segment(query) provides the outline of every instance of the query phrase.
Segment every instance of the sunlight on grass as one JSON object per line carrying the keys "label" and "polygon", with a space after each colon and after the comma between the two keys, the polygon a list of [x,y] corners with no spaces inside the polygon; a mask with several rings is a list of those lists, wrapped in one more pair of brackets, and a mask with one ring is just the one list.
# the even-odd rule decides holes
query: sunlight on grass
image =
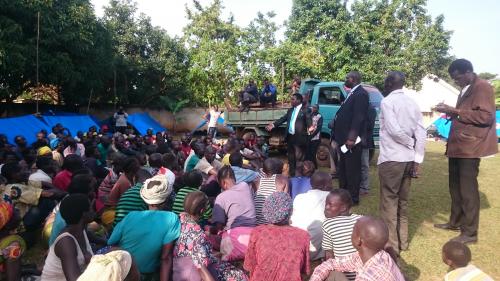
{"label": "sunlight on grass", "polygon": [[[448,220],[450,208],[450,198],[448,190],[448,172],[447,159],[444,155],[445,144],[441,142],[428,142],[426,148],[426,157],[423,164],[422,174],[420,178],[412,182],[409,212],[410,212],[409,223],[410,249],[402,254],[404,262],[403,271],[409,280],[442,280],[447,270],[441,259],[441,246],[459,233],[439,230],[433,227],[433,223],[443,223]],[[495,279],[500,278],[500,270],[499,263],[500,255],[497,250],[500,245],[500,160],[500,156],[489,158],[481,160],[479,179],[481,202],[479,237],[479,243],[470,246],[472,253],[473,263]],[[363,198],[360,206],[354,209],[354,213],[367,214],[378,214],[379,185],[376,166],[372,165],[370,172],[371,189],[369,196]],[[377,162],[375,157],[373,163]]]}

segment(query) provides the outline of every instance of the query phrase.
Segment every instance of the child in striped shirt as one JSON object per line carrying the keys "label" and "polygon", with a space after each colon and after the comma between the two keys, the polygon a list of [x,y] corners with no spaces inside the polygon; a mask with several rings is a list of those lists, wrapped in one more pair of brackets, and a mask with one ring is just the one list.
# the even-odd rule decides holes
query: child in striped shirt
{"label": "child in striped shirt", "polygon": [[[184,201],[187,195],[192,192],[196,191],[200,191],[199,188],[203,182],[203,178],[201,172],[197,170],[192,170],[184,175],[184,182],[185,186],[178,190],[173,205],[172,211],[178,215],[184,211]],[[211,218],[212,214],[212,209],[209,204],[201,217],[201,221],[205,223]]]}

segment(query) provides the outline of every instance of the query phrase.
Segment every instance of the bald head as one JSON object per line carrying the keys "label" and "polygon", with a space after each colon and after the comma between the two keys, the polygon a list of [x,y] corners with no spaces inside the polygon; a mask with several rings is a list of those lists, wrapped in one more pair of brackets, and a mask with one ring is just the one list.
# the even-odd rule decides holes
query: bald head
{"label": "bald head", "polygon": [[331,177],[328,173],[321,171],[317,171],[312,175],[311,180],[311,185],[312,189],[317,189],[321,190],[330,191],[332,188],[332,182]]}
{"label": "bald head", "polygon": [[384,222],[380,219],[373,217],[368,216],[364,216],[357,221],[354,227],[353,232],[352,239],[353,245],[358,251],[362,248],[367,249],[374,251],[379,251],[384,249],[386,244],[388,240],[388,229]]}

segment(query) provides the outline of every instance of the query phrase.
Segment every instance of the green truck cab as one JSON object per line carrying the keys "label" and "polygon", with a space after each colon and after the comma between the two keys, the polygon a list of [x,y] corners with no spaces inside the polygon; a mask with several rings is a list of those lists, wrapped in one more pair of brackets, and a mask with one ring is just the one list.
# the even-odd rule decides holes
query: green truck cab
{"label": "green truck cab", "polygon": [[[331,131],[327,126],[335,116],[341,104],[347,96],[348,91],[344,86],[344,82],[326,82],[316,79],[306,79],[302,81],[299,93],[309,100],[309,105],[319,104],[319,111],[323,118],[323,125],[321,131],[321,136],[322,142],[319,148],[316,156],[318,163],[322,166],[328,166],[330,163],[330,144]],[[271,108],[252,108],[247,112],[231,111],[227,110],[226,123],[234,128],[239,136],[252,133],[258,136],[267,136],[271,148],[283,149],[287,147],[285,141],[286,133],[286,124],[269,132],[264,129],[268,124],[275,121],[284,115],[291,106],[286,106]],[[374,86],[362,84],[363,88],[368,91],[370,103],[378,112],[383,97],[379,90]],[[378,115],[375,123],[374,134],[375,144],[378,145],[379,127]]]}

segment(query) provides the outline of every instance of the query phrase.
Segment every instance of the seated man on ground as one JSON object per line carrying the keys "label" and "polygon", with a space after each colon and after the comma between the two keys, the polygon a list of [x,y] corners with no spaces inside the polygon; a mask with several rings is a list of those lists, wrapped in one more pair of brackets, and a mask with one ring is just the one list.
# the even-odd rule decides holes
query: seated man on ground
{"label": "seated man on ground", "polygon": [[243,281],[248,279],[243,271],[234,267],[230,263],[221,261],[212,251],[212,247],[208,239],[206,234],[197,222],[200,221],[209,204],[208,197],[203,193],[199,191],[195,191],[187,194],[184,203],[184,210],[179,214],[181,226],[180,235],[176,242],[173,255],[173,280],[202,280],[206,281],[217,280],[226,280]]}
{"label": "seated man on ground", "polygon": [[236,184],[238,184],[242,182],[245,182],[250,185],[254,190],[257,187],[255,182],[258,177],[258,173],[250,169],[247,169],[243,168],[243,159],[242,155],[238,152],[236,152],[231,154],[229,160],[234,173],[235,173],[236,180]]}
{"label": "seated man on ground", "polygon": [[493,281],[493,278],[492,278],[470,263],[471,259],[471,252],[467,245],[456,241],[450,241],[443,245],[442,252],[442,258],[444,263],[450,267],[450,271],[446,274],[444,280],[447,281],[469,281],[474,280],[489,281]]}
{"label": "seated man on ground", "polygon": [[[193,192],[200,191],[200,189],[203,179],[201,172],[196,170],[192,170],[194,171],[189,172],[184,175],[184,182],[185,186],[179,189],[176,195],[172,211],[178,215],[184,211],[184,202],[187,195]],[[211,218],[212,214],[212,209],[209,204],[208,206],[204,207],[204,212],[200,218],[200,222],[204,224]]]}
{"label": "seated man on ground", "polygon": [[263,214],[267,224],[258,226],[253,231],[251,235],[244,263],[244,269],[250,272],[250,281],[271,280],[302,280],[301,274],[309,274],[310,269],[309,260],[309,234],[303,230],[289,225],[290,218],[293,208],[292,200],[288,193],[282,192],[273,192],[266,200],[263,207]]}
{"label": "seated man on ground", "polygon": [[224,191],[220,194],[216,198],[213,210],[212,221],[214,225],[209,231],[213,234],[217,234],[221,233],[220,251],[222,254],[222,260],[228,261],[235,260],[240,260],[244,258],[246,252],[250,234],[256,225],[254,204],[253,199],[253,192],[246,182],[242,182],[237,185],[233,170],[229,166],[225,166],[218,171],[218,181],[221,187]]}
{"label": "seated man on ground", "polygon": [[[229,139],[224,146],[223,151],[224,149],[225,153],[222,160],[222,164],[225,165],[230,165],[229,158],[232,153],[239,152],[240,150],[240,144],[238,140],[236,139]],[[243,166],[248,168],[249,166],[250,168],[250,163],[247,159],[243,159]]]}
{"label": "seated man on ground", "polygon": [[325,203],[326,199],[333,187],[331,176],[327,173],[320,171],[316,171],[311,178],[312,189],[302,194],[297,195],[293,201],[293,211],[291,219],[291,225],[307,231],[310,236],[310,256],[313,261],[324,257],[324,253],[321,246],[322,244],[323,235],[322,224],[325,219]]}
{"label": "seated man on ground", "polygon": [[180,231],[180,223],[177,215],[168,211],[163,211],[166,202],[172,190],[168,188],[169,185],[165,176],[158,175],[150,179],[146,180],[140,192],[142,199],[149,205],[149,210],[143,211],[135,211],[131,212],[119,223],[115,227],[108,241],[108,245],[117,246],[131,254],[136,263],[141,274],[141,280],[158,280],[158,275],[160,281],[170,280],[170,274],[172,267],[172,251],[175,240],[179,237]]}
{"label": "seated man on ground", "polygon": [[205,148],[203,144],[198,142],[192,144],[192,148],[194,152],[190,155],[188,157],[185,162],[184,171],[184,172],[188,172],[194,169],[194,168],[200,160],[204,156],[205,152]]}
{"label": "seated man on ground", "polygon": [[356,280],[378,281],[382,280],[387,281],[404,281],[405,279],[393,258],[384,249],[388,241],[388,229],[382,220],[374,217],[364,216],[357,221],[354,227],[351,241],[357,252],[351,254],[346,256],[331,258],[324,262],[315,269],[309,281],[321,281],[325,280],[337,272],[356,272]]}

